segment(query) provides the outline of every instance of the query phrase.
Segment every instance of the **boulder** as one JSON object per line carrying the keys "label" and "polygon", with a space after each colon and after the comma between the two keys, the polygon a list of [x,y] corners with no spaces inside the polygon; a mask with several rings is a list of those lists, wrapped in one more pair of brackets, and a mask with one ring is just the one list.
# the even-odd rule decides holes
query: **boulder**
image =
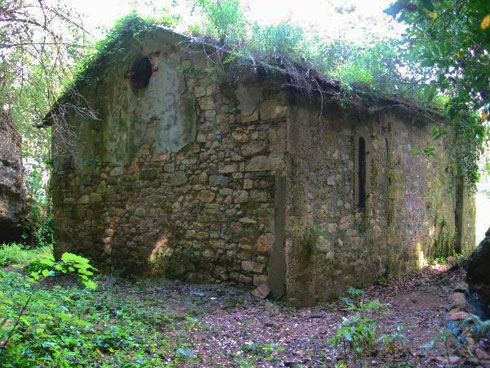
{"label": "boulder", "polygon": [[21,137],[12,122],[9,116],[4,113],[0,113],[0,243],[9,242],[20,241],[23,230],[19,225],[25,217],[25,197],[23,185],[23,169],[21,153]]}
{"label": "boulder", "polygon": [[490,284],[490,228],[485,232],[485,237],[480,243],[476,250],[472,254],[469,258],[468,262],[467,271],[468,276],[472,282],[479,282],[487,284]]}

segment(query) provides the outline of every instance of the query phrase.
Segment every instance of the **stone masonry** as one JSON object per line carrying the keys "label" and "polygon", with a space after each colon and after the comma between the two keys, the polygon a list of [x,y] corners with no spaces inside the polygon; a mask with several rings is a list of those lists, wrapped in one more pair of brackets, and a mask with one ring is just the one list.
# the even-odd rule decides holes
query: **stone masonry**
{"label": "stone masonry", "polygon": [[[397,276],[423,265],[436,248],[454,243],[458,230],[461,250],[472,247],[472,197],[465,195],[457,200],[457,173],[442,140],[433,142],[431,130],[439,123],[422,120],[405,109],[384,109],[374,113],[343,110],[335,102],[327,102],[321,115],[320,99],[308,99],[297,91],[283,88],[277,77],[261,77],[248,71],[237,70],[233,78],[217,69],[204,47],[168,30],[162,29],[147,36],[143,43],[129,43],[125,58],[107,63],[96,82],[79,84],[79,92],[98,115],[98,119],[72,114],[66,121],[76,133],[75,152],[59,151],[55,125],[54,149],[53,198],[55,210],[56,254],[69,250],[90,257],[102,269],[123,269],[129,273],[160,274],[191,281],[233,282],[253,286],[268,282],[276,298],[284,296],[297,305],[311,304],[339,295],[348,286],[362,287],[373,283],[380,277]],[[467,221],[458,225],[455,216],[457,205]],[[435,146],[435,156],[427,156],[421,150],[427,146]]]}

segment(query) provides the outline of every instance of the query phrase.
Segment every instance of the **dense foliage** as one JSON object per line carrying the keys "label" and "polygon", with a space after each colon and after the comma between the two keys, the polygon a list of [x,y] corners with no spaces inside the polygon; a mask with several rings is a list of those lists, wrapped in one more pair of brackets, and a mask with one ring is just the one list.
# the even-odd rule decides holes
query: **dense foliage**
{"label": "dense foliage", "polygon": [[42,0],[2,0],[0,4],[0,101],[3,113],[10,115],[23,139],[22,147],[27,195],[29,202],[29,219],[26,231],[26,242],[30,238],[32,242],[39,244],[50,242],[50,203],[47,189],[50,166],[50,146],[51,133],[50,129],[39,129],[35,127],[57,99],[59,92],[71,77],[73,61],[83,56],[86,40],[86,33],[83,28],[81,19],[74,10],[58,1]]}
{"label": "dense foliage", "polygon": [[378,39],[369,39],[362,45],[340,40],[326,40],[305,31],[302,27],[286,21],[275,25],[262,25],[248,21],[239,0],[227,0],[216,2],[209,0],[198,0],[206,22],[200,27],[193,26],[192,33],[217,39],[220,45],[233,54],[226,56],[225,63],[236,57],[241,62],[277,67],[286,72],[295,80],[297,87],[308,89],[309,84],[312,90],[319,88],[315,79],[327,76],[339,78],[347,90],[355,86],[360,94],[364,90],[382,95],[394,95],[417,98],[422,103],[428,100],[425,96],[425,85],[419,85],[415,91],[413,87],[414,78],[412,74],[403,73],[410,63],[410,55],[399,51],[399,42],[394,40]]}
{"label": "dense foliage", "polygon": [[[0,335],[0,366],[5,367],[117,367],[169,367],[180,366],[194,361],[193,352],[187,343],[176,338],[171,341],[164,334],[164,328],[175,322],[176,316],[158,313],[155,305],[150,305],[119,292],[110,284],[93,291],[95,285],[91,273],[92,268],[85,258],[66,253],[58,263],[53,261],[51,248],[47,247],[26,251],[20,245],[0,245]],[[178,317],[186,327],[197,323],[194,318]],[[71,274],[80,277],[83,285],[76,283]],[[13,272],[12,267],[18,268]]]}
{"label": "dense foliage", "polygon": [[466,174],[469,182],[474,184],[478,179],[478,160],[483,151],[483,143],[486,138],[486,126],[490,120],[489,116],[490,108],[490,3],[486,0],[443,0],[439,1],[427,0],[397,0],[386,12],[409,25],[405,38],[409,49],[418,56],[420,67],[429,71],[427,80],[431,85],[435,93],[440,93],[449,97],[444,111],[458,131],[458,157],[460,165]]}

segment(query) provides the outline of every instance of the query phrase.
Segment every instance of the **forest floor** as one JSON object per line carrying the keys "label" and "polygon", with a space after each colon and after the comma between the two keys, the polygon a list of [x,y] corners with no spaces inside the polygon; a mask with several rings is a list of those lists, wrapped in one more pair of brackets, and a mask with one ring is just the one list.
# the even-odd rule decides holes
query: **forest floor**
{"label": "forest floor", "polygon": [[[471,356],[459,357],[453,352],[459,344],[448,326],[449,299],[454,290],[464,286],[464,270],[451,268],[446,264],[438,264],[381,286],[374,286],[364,290],[352,289],[337,301],[315,307],[298,309],[278,302],[258,299],[245,290],[228,285],[199,285],[159,279],[125,279],[112,276],[99,278],[97,290],[91,291],[81,288],[71,280],[51,278],[37,287],[43,298],[49,298],[50,311],[57,318],[57,310],[63,311],[54,333],[35,336],[39,329],[27,334],[18,341],[39,365],[45,367],[57,366],[51,360],[57,350],[58,361],[66,361],[66,366],[107,367],[355,367],[448,367],[479,366]],[[0,287],[8,294],[8,288],[16,285],[12,277],[23,274],[14,266],[6,266],[1,270]],[[45,348],[44,340],[56,341],[56,347]],[[32,304],[31,309],[42,307]]]}
{"label": "forest floor", "polygon": [[[207,285],[194,285],[177,282],[142,282],[143,290],[136,288],[130,283],[120,283],[115,289],[127,298],[131,295],[150,303],[158,303],[165,312],[195,318],[196,324],[191,328],[173,327],[165,331],[166,336],[187,342],[198,359],[195,364],[200,367],[344,367],[450,367],[463,366],[463,359],[453,355],[451,347],[445,348],[451,334],[446,328],[448,300],[455,287],[463,282],[464,274],[461,270],[449,272],[447,265],[438,265],[410,275],[383,286],[374,286],[360,293],[354,290],[342,300],[316,307],[296,309],[279,303],[259,300],[246,291],[227,286]],[[371,329],[377,346],[371,348],[359,341],[362,351],[344,350],[342,344],[336,348],[327,342],[334,337],[343,319],[358,315],[375,323],[360,332],[368,335]],[[387,344],[379,344],[381,336],[385,336]]]}

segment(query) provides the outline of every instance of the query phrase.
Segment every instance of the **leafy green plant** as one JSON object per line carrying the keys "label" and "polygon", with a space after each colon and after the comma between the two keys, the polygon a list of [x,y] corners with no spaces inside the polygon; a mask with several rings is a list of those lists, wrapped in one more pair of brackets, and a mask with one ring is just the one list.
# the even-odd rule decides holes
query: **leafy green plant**
{"label": "leafy green plant", "polygon": [[[345,311],[355,313],[348,317],[343,317],[343,321],[333,337],[327,340],[327,344],[334,347],[341,347],[344,358],[347,362],[354,356],[354,361],[364,356],[370,356],[382,351],[388,354],[395,354],[405,348],[405,337],[402,331],[405,326],[397,326],[392,333],[379,335],[377,331],[377,323],[375,316],[375,312],[388,313],[387,309],[390,304],[382,303],[377,298],[368,302],[361,301],[356,305],[349,297],[345,297],[344,301],[346,304]],[[362,295],[357,289],[352,289],[349,294],[355,296]],[[347,363],[343,362],[339,362],[339,366]]]}
{"label": "leafy green plant", "polygon": [[446,356],[447,361],[449,362],[450,360],[451,350],[450,345],[450,340],[454,337],[453,333],[450,329],[446,328],[445,328],[437,334],[435,338],[431,343],[431,347],[436,347],[441,343],[443,344],[444,348],[444,352]]}
{"label": "leafy green plant", "polygon": [[405,37],[407,50],[418,56],[420,83],[429,84],[441,95],[445,95],[444,111],[455,131],[453,155],[458,162],[460,172],[465,176],[470,187],[472,189],[479,179],[478,159],[483,152],[483,142],[488,139],[488,125],[490,108],[490,96],[488,84],[488,73],[490,43],[488,35],[489,23],[484,21],[489,19],[490,3],[485,0],[454,1],[450,0],[397,0],[385,11],[394,18],[407,24]]}
{"label": "leafy green plant", "polygon": [[400,325],[395,327],[394,331],[388,334],[384,334],[378,337],[377,341],[381,343],[385,351],[390,354],[395,354],[405,349],[405,345],[407,338],[403,332],[407,325]]}
{"label": "leafy green plant", "polygon": [[478,316],[474,314],[470,314],[468,318],[465,319],[463,323],[463,327],[469,330],[472,334],[474,338],[477,343],[483,338],[490,337],[490,320],[483,320]]}
{"label": "leafy green plant", "polygon": [[423,148],[422,151],[426,156],[434,156],[436,152],[436,148],[431,146],[427,146]]}
{"label": "leafy green plant", "polygon": [[364,301],[360,301],[358,305],[353,304],[355,303],[348,302],[346,307],[343,309],[346,311],[352,312],[369,313],[371,312],[383,310],[390,306],[388,305],[390,304],[380,302],[379,299],[375,299],[370,301],[367,303],[362,302]]}
{"label": "leafy green plant", "polygon": [[32,262],[41,257],[49,256],[52,252],[52,245],[30,249],[25,246],[25,245],[17,243],[12,243],[10,244],[6,244],[0,245],[0,266],[24,266],[29,263]]}
{"label": "leafy green plant", "polygon": [[354,353],[358,357],[366,353],[371,354],[375,353],[376,349],[376,335],[377,323],[370,318],[361,316],[360,313],[347,318],[344,317],[340,328],[336,330],[335,336],[328,340],[326,343],[335,347],[342,346],[346,355],[350,352]]}
{"label": "leafy green plant", "polygon": [[58,273],[65,274],[73,274],[77,276],[86,287],[94,290],[97,286],[95,282],[91,280],[93,273],[96,269],[90,265],[90,261],[86,258],[72,253],[65,252],[59,261],[56,261],[52,255],[44,257],[30,263],[30,264],[24,268],[31,273],[28,274],[36,281],[44,277],[54,276]]}
{"label": "leafy green plant", "polygon": [[[0,292],[0,363],[15,362],[14,366],[22,365],[31,366],[28,359],[21,356],[22,350],[18,350],[18,344],[31,338],[49,337],[45,332],[48,325],[54,323],[67,323],[72,320],[72,316],[62,309],[49,314],[49,305],[45,303],[45,292],[38,290],[38,280],[52,275],[53,271],[44,268],[40,271],[32,271],[29,277],[16,273],[2,271],[2,281],[10,287],[10,293]],[[58,263],[48,257],[44,258],[43,267],[50,263],[53,269],[67,273],[74,273],[78,275],[84,284],[91,289],[95,289],[96,285],[89,277],[93,275],[89,269],[94,269],[86,258],[67,253],[65,253],[62,261]],[[84,322],[75,318],[72,326],[85,325]]]}
{"label": "leafy green plant", "polygon": [[236,355],[241,358],[237,359],[237,364],[241,367],[253,367],[253,364],[259,362],[270,362],[279,360],[281,358],[281,354],[285,351],[286,347],[271,343],[266,343],[250,341],[241,345],[240,349]]}
{"label": "leafy green plant", "polygon": [[241,38],[246,30],[246,21],[239,0],[224,0],[217,2],[210,0],[197,0],[198,3],[206,16],[206,30],[209,34],[217,37],[222,43],[227,39],[233,39],[237,41]]}
{"label": "leafy green plant", "polygon": [[366,294],[363,290],[351,287],[347,288],[344,294],[349,297],[353,299],[358,299],[362,297]]}
{"label": "leafy green plant", "polygon": [[[52,270],[48,276],[64,274],[54,267],[59,264],[70,273],[80,277],[80,272],[90,278],[85,271],[94,271],[85,261],[77,256],[68,255],[58,262],[38,249],[26,250],[22,249],[22,264],[32,263],[33,271],[39,273],[41,279],[37,282],[28,274],[0,269],[0,367],[60,367],[67,368],[83,366],[94,367],[171,367],[190,365],[199,366],[199,357],[194,346],[185,339],[175,335],[171,340],[167,339],[167,328],[179,329],[182,323],[182,331],[190,323],[194,323],[179,313],[165,310],[160,300],[147,301],[134,298],[124,293],[120,293],[119,287],[103,284],[95,290],[82,286],[72,278],[63,279],[62,286],[55,284],[58,279],[54,277],[48,282],[41,282],[44,278],[42,270]],[[48,261],[33,262],[41,257]]]}

